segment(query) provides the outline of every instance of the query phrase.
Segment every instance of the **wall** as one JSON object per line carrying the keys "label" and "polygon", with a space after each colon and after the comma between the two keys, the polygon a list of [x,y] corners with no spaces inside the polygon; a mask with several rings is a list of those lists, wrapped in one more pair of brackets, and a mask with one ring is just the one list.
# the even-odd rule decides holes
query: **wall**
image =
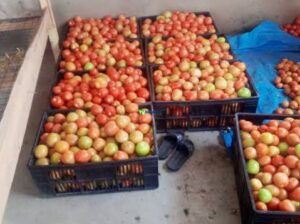
{"label": "wall", "polygon": [[0,19],[23,17],[35,15],[39,13],[39,9],[40,9],[38,0],[0,0]]}
{"label": "wall", "polygon": [[[194,11],[210,11],[214,17],[221,32],[228,33],[239,31],[243,29],[248,28],[256,24],[263,19],[270,19],[280,23],[290,22],[296,16],[300,14],[300,0],[107,0],[52,0],[52,4],[55,16],[58,26],[61,26],[67,19],[79,14],[84,17],[100,17],[106,15],[117,15],[121,13],[128,15],[134,15],[141,16],[157,14],[167,9],[174,10],[176,9]],[[30,13],[38,9],[38,0],[0,0],[0,18],[4,16],[19,16]]]}

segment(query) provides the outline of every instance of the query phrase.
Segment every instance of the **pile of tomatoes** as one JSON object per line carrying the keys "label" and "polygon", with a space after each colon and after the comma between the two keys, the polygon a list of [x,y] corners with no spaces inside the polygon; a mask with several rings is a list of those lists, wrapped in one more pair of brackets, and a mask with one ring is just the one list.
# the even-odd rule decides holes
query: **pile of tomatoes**
{"label": "pile of tomatoes", "polygon": [[121,15],[115,19],[109,16],[99,19],[82,19],[81,17],[77,16],[68,22],[68,31],[67,36],[63,43],[62,59],[59,65],[61,71],[89,71],[95,68],[101,70],[105,69],[110,66],[115,66],[120,68],[130,66],[137,66],[139,67],[143,65],[143,61],[141,41],[137,39],[138,37],[137,17],[126,18],[124,15]]}
{"label": "pile of tomatoes", "polygon": [[138,38],[138,31],[137,18],[134,16],[128,18],[123,15],[120,15],[116,18],[112,18],[111,16],[107,16],[103,18],[97,18],[83,19],[79,16],[77,16],[72,19],[68,21],[68,37],[65,41],[72,41],[74,37],[77,40],[83,39],[83,37],[87,34],[94,39],[103,38],[109,40],[116,38],[121,35],[127,38]]}
{"label": "pile of tomatoes", "polygon": [[124,160],[137,157],[144,157],[152,154],[153,150],[153,144],[152,115],[145,110],[143,114],[138,113],[139,105],[128,102],[124,105],[117,105],[115,113],[108,115],[105,111],[105,106],[93,105],[89,113],[83,110],[78,110],[66,113],[57,113],[48,117],[44,127],[44,132],[40,138],[40,143],[34,150],[37,165],[62,164],[69,164],[95,162],[118,160]]}
{"label": "pile of tomatoes", "polygon": [[211,62],[207,60],[202,61],[198,64],[194,62],[190,62],[187,60],[183,60],[177,67],[170,64],[162,65],[158,66],[153,72],[153,78],[155,86],[156,100],[163,101],[182,101],[205,100],[214,100],[240,97],[244,97],[246,98],[251,97],[251,92],[249,88],[245,87],[248,81],[245,73],[246,69],[246,65],[241,62],[230,63],[224,60],[217,64],[211,64]]}
{"label": "pile of tomatoes", "polygon": [[216,33],[216,29],[213,22],[212,18],[203,14],[197,15],[191,12],[182,12],[176,11],[172,12],[170,11],[166,11],[159,15],[153,20],[149,18],[143,20],[142,25],[142,32],[143,36],[148,37],[152,37],[156,35],[172,36],[181,33],[188,33],[201,34]]}
{"label": "pile of tomatoes", "polygon": [[52,89],[51,105],[57,109],[74,109],[74,111],[66,111],[49,116],[44,125],[44,131],[40,137],[40,141],[34,150],[37,165],[86,163],[116,160],[125,160],[131,158],[148,156],[153,153],[153,142],[152,115],[144,110],[140,114],[138,104],[144,103],[150,99],[146,69],[142,68],[143,62],[141,40],[129,38],[137,38],[137,26],[136,17],[126,18],[120,15],[117,19],[106,17],[102,19],[84,19],[77,17],[69,21],[69,31],[63,44],[62,59],[59,64],[61,77]]}
{"label": "pile of tomatoes", "polygon": [[205,60],[210,60],[212,64],[216,64],[221,60],[232,60],[233,58],[230,52],[230,46],[224,37],[219,37],[215,34],[207,38],[193,34],[186,35],[182,34],[179,34],[174,37],[170,37],[164,38],[161,36],[156,36],[152,38],[147,47],[148,51],[148,60],[150,64],[165,64],[167,63],[176,64],[180,63],[183,59],[187,59],[191,61],[198,62]]}
{"label": "pile of tomatoes", "polygon": [[84,37],[83,39],[72,42],[68,42],[68,46],[65,41],[64,44],[65,48],[62,52],[62,59],[59,65],[61,71],[89,71],[95,68],[99,70],[103,70],[110,66],[115,66],[121,68],[129,66],[134,66],[139,67],[143,65],[143,61],[141,41],[139,40],[127,40],[123,37],[119,37],[113,41],[107,41],[102,38],[98,39],[93,39],[90,37]]}
{"label": "pile of tomatoes", "polygon": [[282,114],[300,114],[300,86],[299,88],[300,80],[300,62],[296,63],[287,59],[283,59],[277,66],[277,70],[278,74],[274,81],[275,85],[279,88],[283,88],[284,89],[284,93],[292,100],[290,101],[286,100],[282,102],[281,106],[284,108],[278,108],[275,113]]}
{"label": "pile of tomatoes", "polygon": [[268,122],[258,126],[249,121],[243,120],[239,121],[241,131],[241,135],[243,150],[252,190],[256,208],[259,210],[283,211],[294,212],[300,210],[300,186],[299,182],[300,176],[300,119],[286,118],[282,121],[274,120],[269,120]]}
{"label": "pile of tomatoes", "polygon": [[87,109],[91,108],[93,104],[101,105],[114,106],[127,100],[137,103],[144,103],[149,100],[150,96],[148,88],[148,81],[143,70],[139,68],[129,67],[117,69],[113,67],[109,67],[105,72],[99,72],[95,69],[82,75],[76,75],[71,72],[65,72],[63,78],[52,88],[53,95],[51,99],[51,104],[54,108],[63,109],[71,108],[82,109]]}
{"label": "pile of tomatoes", "polygon": [[287,32],[297,37],[300,37],[300,17],[298,17],[294,19],[293,23],[289,24],[282,25],[282,29]]}

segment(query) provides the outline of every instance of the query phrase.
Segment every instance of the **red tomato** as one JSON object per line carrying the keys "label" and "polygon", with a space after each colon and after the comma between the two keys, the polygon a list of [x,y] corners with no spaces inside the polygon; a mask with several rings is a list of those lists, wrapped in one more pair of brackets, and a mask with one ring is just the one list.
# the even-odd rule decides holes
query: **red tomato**
{"label": "red tomato", "polygon": [[55,96],[53,97],[52,97],[51,101],[51,105],[56,108],[59,108],[63,106],[64,102],[60,96]]}
{"label": "red tomato", "polygon": [[91,158],[91,157],[90,153],[86,150],[79,150],[79,151],[75,153],[75,161],[78,163],[88,163]]}
{"label": "red tomato", "polygon": [[104,114],[99,114],[96,116],[96,120],[99,125],[103,125],[108,121],[108,117]]}
{"label": "red tomato", "polygon": [[141,88],[139,89],[138,89],[137,93],[138,97],[140,97],[146,99],[146,100],[149,99],[150,94],[148,90],[145,88]]}
{"label": "red tomato", "polygon": [[105,106],[104,109],[105,114],[110,117],[115,115],[116,114],[116,110],[115,107],[111,106]]}

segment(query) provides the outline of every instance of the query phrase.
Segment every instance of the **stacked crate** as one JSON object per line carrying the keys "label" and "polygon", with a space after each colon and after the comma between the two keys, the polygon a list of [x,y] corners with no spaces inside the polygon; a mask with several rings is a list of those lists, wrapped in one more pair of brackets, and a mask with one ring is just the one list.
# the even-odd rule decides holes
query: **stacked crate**
{"label": "stacked crate", "polygon": [[[221,128],[233,125],[234,115],[237,112],[255,112],[258,101],[258,96],[254,86],[248,74],[245,74],[249,80],[247,86],[251,91],[252,97],[248,98],[219,99],[217,100],[207,100],[177,101],[157,99],[156,94],[156,87],[153,80],[154,74],[155,71],[160,70],[160,65],[165,64],[163,60],[154,60],[150,57],[148,49],[156,40],[153,41],[153,37],[157,38],[157,35],[163,35],[162,40],[165,41],[174,40],[172,34],[174,34],[173,30],[166,31],[153,29],[152,23],[160,24],[173,18],[165,18],[169,15],[161,15],[159,16],[144,17],[139,19],[140,31],[145,44],[145,48],[146,62],[148,66],[151,79],[151,99],[155,110],[157,131],[160,132],[165,132],[169,130],[176,130],[176,129],[192,131],[214,130],[218,130]],[[189,13],[186,18],[190,15],[196,19],[206,20],[207,19],[211,20],[211,25],[206,26],[209,28],[195,31],[191,28],[187,31],[187,29],[183,29],[185,33],[189,32],[202,37],[207,40],[210,40],[213,35],[217,35],[217,37],[225,37],[219,33],[215,23],[209,12],[199,12],[195,13]],[[233,63],[235,58],[233,52],[229,48],[229,53],[232,57],[225,58],[229,63]],[[195,62],[197,63],[201,62],[201,59]],[[228,42],[226,38],[224,39]]]}
{"label": "stacked crate", "polygon": [[[44,113],[34,144],[33,149],[40,143],[40,139],[45,130],[45,126],[48,117],[59,113],[66,114],[77,109],[81,109],[89,111],[93,105],[102,105],[111,103],[109,102],[104,102],[104,97],[86,94],[87,96],[80,95],[79,100],[71,99],[68,95],[63,93],[68,91],[74,93],[72,89],[66,81],[71,77],[78,76],[80,80],[100,74],[109,74],[108,66],[122,71],[125,75],[129,66],[143,76],[143,80],[149,80],[148,71],[144,65],[144,49],[142,41],[139,37],[138,30],[138,24],[135,17],[127,18],[121,16],[117,18],[105,17],[101,19],[91,19],[83,20],[78,16],[68,22],[64,28],[65,32],[65,37],[62,43],[62,52],[59,60],[56,81],[52,88],[52,92],[50,96],[50,110]],[[158,187],[158,161],[156,148],[156,141],[154,137],[154,152],[152,156],[131,158],[127,160],[111,161],[91,162],[84,164],[52,164],[44,166],[36,165],[36,160],[33,151],[29,160],[28,165],[33,178],[40,190],[50,196],[57,196],[127,191],[153,189]],[[150,102],[150,94],[146,92],[146,97],[133,97],[132,102],[139,103],[141,109],[153,110]],[[117,51],[122,44],[125,44],[129,53],[136,52],[128,57]],[[115,56],[116,60],[110,62],[103,57],[103,51]],[[120,22],[126,20],[126,25],[122,30],[117,31]],[[155,136],[156,129],[154,120],[152,121],[153,135]],[[84,33],[82,37],[74,38],[80,30]],[[91,27],[90,25],[91,20],[99,25]],[[148,81],[144,89],[150,90],[150,85]],[[89,60],[84,56],[90,55]],[[79,90],[76,94],[83,94]],[[125,93],[120,94],[123,98]],[[112,105],[116,110],[116,105]]]}

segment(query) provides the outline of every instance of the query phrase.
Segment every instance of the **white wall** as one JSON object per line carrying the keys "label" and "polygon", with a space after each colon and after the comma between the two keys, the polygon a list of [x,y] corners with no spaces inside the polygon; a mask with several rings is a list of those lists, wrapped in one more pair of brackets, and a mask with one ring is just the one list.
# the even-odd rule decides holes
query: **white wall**
{"label": "white wall", "polygon": [[[100,17],[106,15],[117,15],[121,13],[140,16],[151,15],[157,14],[168,9],[173,10],[177,9],[181,10],[198,11],[210,11],[214,17],[218,26],[222,32],[229,33],[241,30],[252,26],[264,19],[270,19],[280,23],[290,22],[295,17],[300,14],[300,0],[51,0],[57,24],[61,26],[67,19],[79,14],[84,17]],[[38,9],[38,0],[0,0],[0,18],[4,16],[20,16],[29,13]]]}
{"label": "white wall", "polygon": [[40,9],[38,0],[0,0],[0,19],[23,17],[35,15],[39,12]]}

